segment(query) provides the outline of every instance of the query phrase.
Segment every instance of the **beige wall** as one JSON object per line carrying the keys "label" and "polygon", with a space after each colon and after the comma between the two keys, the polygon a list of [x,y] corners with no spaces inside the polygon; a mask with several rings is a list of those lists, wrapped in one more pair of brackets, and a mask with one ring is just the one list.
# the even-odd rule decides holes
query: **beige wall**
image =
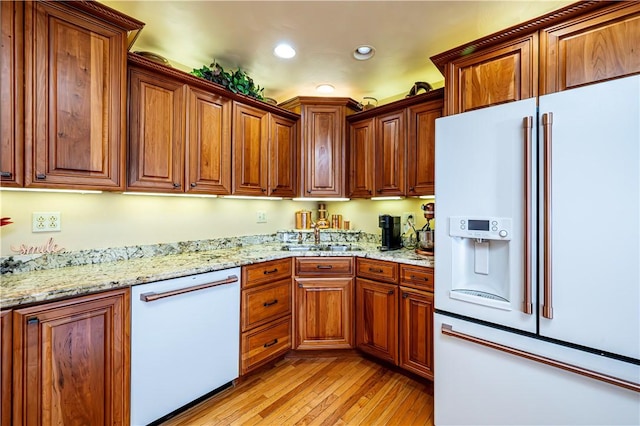
{"label": "beige wall", "polygon": [[[287,200],[237,200],[229,199],[144,196],[132,196],[115,193],[88,194],[66,193],[45,193],[0,191],[1,217],[11,217],[13,224],[0,228],[1,245],[0,255],[5,256],[13,254],[11,247],[23,244],[32,245],[43,245],[51,236],[57,244],[69,251],[94,248],[117,247],[256,234],[272,233],[278,230],[295,228],[294,211],[302,209],[312,210],[314,220],[316,216],[317,202],[298,202]],[[419,207],[426,200],[414,199],[396,201],[381,201],[359,200],[327,203],[328,214],[342,214],[345,220],[351,220],[352,228],[378,234],[377,216],[381,213],[400,215],[406,211],[417,215],[420,228],[425,223]],[[61,212],[61,232],[35,233],[31,232],[32,212]],[[267,212],[267,223],[255,223],[258,210]]]}

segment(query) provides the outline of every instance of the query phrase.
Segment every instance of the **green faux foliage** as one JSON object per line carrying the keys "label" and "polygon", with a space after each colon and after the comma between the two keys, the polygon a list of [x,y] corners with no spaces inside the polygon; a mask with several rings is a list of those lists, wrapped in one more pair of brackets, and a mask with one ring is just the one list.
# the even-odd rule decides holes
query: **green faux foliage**
{"label": "green faux foliage", "polygon": [[264,89],[254,83],[253,79],[249,77],[246,73],[239,68],[233,72],[225,71],[221,65],[214,61],[209,67],[205,65],[198,69],[193,69],[191,74],[215,83],[220,84],[233,93],[238,93],[252,97],[262,101],[264,97],[263,93]]}

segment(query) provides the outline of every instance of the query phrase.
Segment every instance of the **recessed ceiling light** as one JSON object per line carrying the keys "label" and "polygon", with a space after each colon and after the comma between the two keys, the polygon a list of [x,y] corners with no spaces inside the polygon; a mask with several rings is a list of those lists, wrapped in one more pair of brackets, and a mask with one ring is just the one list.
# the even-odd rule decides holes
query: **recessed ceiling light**
{"label": "recessed ceiling light", "polygon": [[283,43],[281,44],[280,44],[274,48],[274,54],[278,57],[287,59],[291,58],[295,56],[296,52],[290,45]]}
{"label": "recessed ceiling light", "polygon": [[360,46],[359,46],[353,51],[353,55],[355,59],[360,60],[365,60],[369,59],[374,56],[375,52],[375,48],[371,46],[367,45],[362,45]]}
{"label": "recessed ceiling light", "polygon": [[318,86],[317,85],[316,89],[318,92],[323,93],[331,93],[334,91],[335,87],[329,84],[322,84]]}

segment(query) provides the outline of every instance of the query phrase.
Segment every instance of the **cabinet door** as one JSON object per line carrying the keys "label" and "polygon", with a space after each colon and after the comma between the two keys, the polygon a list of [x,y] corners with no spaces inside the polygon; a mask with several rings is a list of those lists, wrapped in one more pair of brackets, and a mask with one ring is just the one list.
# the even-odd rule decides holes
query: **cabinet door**
{"label": "cabinet door", "polygon": [[398,289],[396,285],[381,283],[356,277],[356,346],[363,351],[397,365],[398,345],[397,341],[398,325],[397,310],[398,302]]}
{"label": "cabinet door", "polygon": [[24,146],[23,85],[23,3],[14,1],[1,1],[0,5],[1,11],[0,15],[2,35],[0,46],[0,96],[2,100],[0,107],[0,178],[2,186],[22,186],[23,182]]}
{"label": "cabinet door", "polygon": [[14,424],[71,425],[124,425],[129,423],[129,294],[128,289],[114,291],[15,310],[13,320],[15,356],[14,361]]}
{"label": "cabinet door", "polygon": [[434,299],[432,293],[401,287],[402,298],[400,304],[400,354],[399,365],[403,368],[413,372],[423,377],[433,380],[433,329]]}
{"label": "cabinet door", "polygon": [[12,426],[12,369],[13,365],[12,336],[12,312],[9,310],[0,312],[0,351],[1,349],[0,358],[1,366],[0,375],[0,391],[2,398],[0,409],[0,426]]}
{"label": "cabinet door", "polygon": [[351,198],[368,198],[373,196],[374,184],[374,167],[375,163],[374,150],[374,119],[370,118],[350,124],[349,139],[349,147],[348,152],[349,156],[348,179],[348,196]]}
{"label": "cabinet door", "polygon": [[269,182],[268,195],[287,197],[293,197],[297,196],[297,184],[298,170],[297,165],[298,141],[297,124],[295,121],[274,115],[271,115],[270,124],[269,157]]}
{"label": "cabinet door", "polygon": [[351,348],[353,343],[352,334],[352,306],[353,278],[296,278],[295,282],[297,318],[296,337],[296,349],[338,349]]}
{"label": "cabinet door", "polygon": [[342,197],[344,192],[344,186],[343,171],[346,165],[345,158],[345,147],[343,142],[344,132],[344,106],[304,106],[303,111],[305,125],[302,156],[304,163],[304,184],[303,189],[306,196],[319,196]]}
{"label": "cabinet door", "polygon": [[25,186],[124,190],[124,171],[126,34],[123,30],[113,27],[98,19],[83,15],[61,2],[25,2],[25,153]]}
{"label": "cabinet door", "polygon": [[609,7],[563,23],[541,31],[540,48],[540,70],[541,94],[557,92],[587,84],[630,75],[640,72],[640,2],[610,2]]}
{"label": "cabinet door", "polygon": [[405,110],[399,111],[376,118],[375,153],[376,160],[375,175],[375,188],[376,196],[388,196],[405,195],[405,181],[406,171],[405,166],[406,145]]}
{"label": "cabinet door", "polygon": [[183,192],[185,116],[185,85],[179,82],[142,69],[130,68],[129,77],[129,168],[128,189],[139,190]]}
{"label": "cabinet door", "polygon": [[446,114],[451,115],[485,107],[519,100],[537,96],[538,40],[537,32],[497,46],[492,49],[464,56],[447,65],[445,78],[446,82],[445,88],[447,95]]}
{"label": "cabinet door", "polygon": [[231,193],[231,121],[232,103],[229,99],[194,88],[190,88],[189,92],[188,109],[187,145],[185,154],[187,167],[186,173],[187,185],[186,192],[227,195]]}
{"label": "cabinet door", "polygon": [[442,116],[443,100],[436,100],[407,108],[408,120],[407,174],[407,196],[434,195],[435,189],[435,120]]}
{"label": "cabinet door", "polygon": [[259,109],[234,102],[233,111],[233,178],[232,193],[239,195],[263,195],[267,194],[268,176],[268,130],[269,118],[268,113]]}

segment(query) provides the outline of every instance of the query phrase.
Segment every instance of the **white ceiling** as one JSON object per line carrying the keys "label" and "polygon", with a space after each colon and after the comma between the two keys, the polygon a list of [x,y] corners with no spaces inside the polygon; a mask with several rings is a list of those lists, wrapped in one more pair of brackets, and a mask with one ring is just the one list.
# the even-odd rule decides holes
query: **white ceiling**
{"label": "white ceiling", "polygon": [[[328,82],[337,88],[331,96],[346,96],[361,101],[366,96],[377,98],[382,103],[404,97],[415,81],[425,81],[436,87],[443,86],[443,76],[430,61],[430,57],[460,45],[567,5],[573,1],[278,1],[118,1],[104,0],[104,4],[147,23],[131,51],[150,51],[165,57],[177,68],[189,71],[216,60],[227,70],[243,69],[264,89],[264,95],[282,102],[297,95],[320,96],[315,90],[317,85]],[[285,40],[295,47],[297,54],[293,59],[280,59],[271,54],[275,45]],[[353,50],[362,43],[376,47],[376,55],[368,61],[356,61],[352,55]]]}

